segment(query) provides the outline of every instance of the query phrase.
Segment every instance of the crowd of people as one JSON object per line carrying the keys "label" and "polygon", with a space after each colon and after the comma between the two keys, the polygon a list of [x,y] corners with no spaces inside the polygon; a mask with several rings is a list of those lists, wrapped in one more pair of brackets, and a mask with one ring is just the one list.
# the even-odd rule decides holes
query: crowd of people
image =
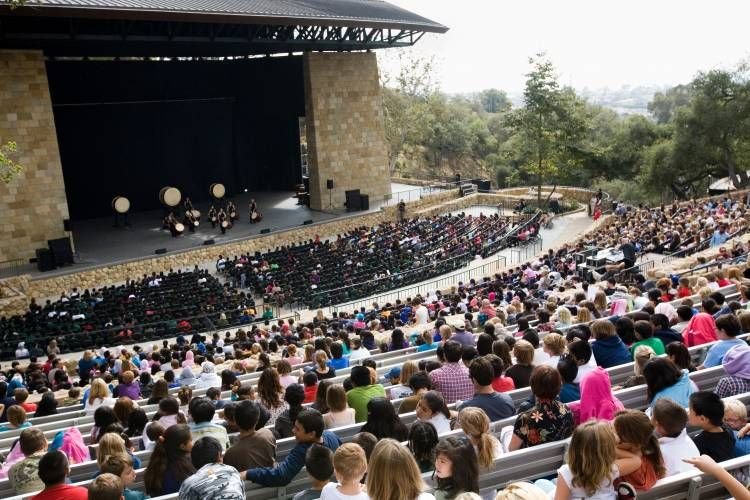
{"label": "crowd of people", "polygon": [[[231,280],[242,288],[248,287],[280,303],[303,304],[311,308],[352,300],[434,277],[462,267],[477,256],[485,257],[498,251],[508,244],[504,238],[510,227],[508,219],[497,214],[473,216],[462,213],[457,215],[439,215],[382,223],[374,227],[362,227],[323,241],[319,238],[294,245],[287,245],[270,252],[241,255],[219,261],[219,267]],[[530,230],[537,231],[537,226],[524,231],[524,238],[530,237]]]}
{"label": "crowd of people", "polygon": [[[62,360],[57,340],[33,352],[17,346],[29,363],[13,362],[0,383],[0,439],[10,431],[19,437],[5,455],[0,471],[17,494],[39,492],[33,499],[121,498],[138,499],[176,493],[181,498],[244,498],[248,482],[270,487],[288,485],[304,468],[311,484],[295,499],[409,499],[528,498],[633,498],[662,479],[697,467],[718,477],[737,498],[748,498],[747,488],[716,464],[750,452],[750,428],[744,403],[728,398],[750,392],[750,346],[740,335],[750,332],[750,267],[736,266],[692,276],[639,277],[631,284],[619,283],[612,274],[601,284],[581,279],[574,255],[590,242],[585,237],[513,269],[435,293],[325,317],[321,310],[311,321],[277,320],[205,336],[197,329],[186,329],[172,342],[139,345],[131,335],[118,337],[117,347],[87,350],[74,362]],[[239,287],[281,294],[334,275],[356,278],[378,269],[372,248],[389,249],[387,262],[401,270],[432,258],[477,253],[505,230],[478,233],[479,228],[493,228],[498,219],[443,216],[395,227],[395,237],[363,230],[339,237],[336,242],[310,242],[263,256],[222,259],[222,268]],[[741,229],[742,204],[722,203],[635,211],[635,223],[604,227],[593,239],[604,247],[625,241],[642,251],[658,251],[654,238],[663,243],[697,232],[698,240]],[[502,457],[514,451],[570,438],[565,464],[556,471],[556,479],[514,483],[499,491],[479,487],[481,477]],[[36,319],[72,316],[71,302],[100,319],[96,297],[127,297],[111,309],[136,319],[129,302],[171,310],[157,292],[171,276],[153,276],[117,289],[84,293],[38,309]],[[75,426],[60,430],[51,440],[33,421],[77,404],[94,425],[86,437]],[[97,476],[84,487],[66,484],[71,465],[91,461],[89,445],[96,445]],[[391,365],[384,372],[371,357],[376,350],[397,355],[405,349],[427,352],[424,357]],[[713,390],[698,390],[689,373],[721,366],[725,373]],[[643,386],[648,408],[626,408],[617,396],[622,388]],[[613,387],[609,369],[632,362],[633,375]],[[213,302],[251,297],[216,283]],[[362,427],[344,444],[336,430],[354,423]],[[690,348],[710,344],[701,362],[694,364]],[[529,399],[515,403],[508,392],[528,387]],[[139,474],[141,451],[149,452],[149,462]],[[279,441],[293,438],[291,450],[280,452]],[[211,276],[197,270],[186,283]],[[431,224],[448,224],[452,231],[436,231]],[[291,268],[310,269],[291,278]],[[496,432],[492,426],[501,420],[508,424]],[[424,479],[431,472],[431,494]],[[144,405],[158,405],[152,415]]]}

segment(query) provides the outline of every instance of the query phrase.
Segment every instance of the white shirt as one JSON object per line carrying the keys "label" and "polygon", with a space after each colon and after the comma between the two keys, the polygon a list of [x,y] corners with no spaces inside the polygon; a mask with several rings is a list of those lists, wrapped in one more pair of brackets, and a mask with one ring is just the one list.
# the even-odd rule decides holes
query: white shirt
{"label": "white shirt", "polygon": [[544,352],[542,347],[540,347],[535,349],[535,353],[533,361],[533,364],[537,366],[545,364],[549,361],[550,357],[547,353]]}
{"label": "white shirt", "polygon": [[444,414],[440,413],[435,413],[431,418],[423,421],[430,423],[434,426],[436,430],[438,435],[452,431],[451,430],[450,425],[450,421]]}
{"label": "white shirt", "polygon": [[426,325],[429,321],[429,310],[424,305],[420,304],[415,311],[415,319],[417,325]]}
{"label": "white shirt", "polygon": [[666,475],[669,476],[691,470],[695,470],[693,465],[684,462],[682,458],[692,458],[701,455],[697,447],[693,441],[687,434],[684,428],[680,435],[674,438],[670,437],[663,437],[659,438],[659,442],[666,470]]}
{"label": "white shirt", "polygon": [[320,500],[369,500],[369,496],[364,491],[360,491],[357,495],[347,495],[340,492],[338,488],[338,483],[330,482],[324,486],[321,492]]}
{"label": "white shirt", "polygon": [[617,497],[613,482],[619,475],[619,471],[616,465],[613,464],[611,477],[603,481],[593,495],[587,495],[584,489],[580,487],[572,486],[573,475],[567,463],[558,469],[559,474],[571,491],[569,498],[575,499],[584,498],[590,500],[615,500]]}
{"label": "white shirt", "polygon": [[393,386],[390,390],[390,399],[393,400],[410,396],[414,393],[411,388],[403,385],[399,385],[397,386]]}
{"label": "white shirt", "polygon": [[592,355],[589,361],[586,365],[582,365],[578,366],[578,372],[576,378],[574,379],[574,383],[580,383],[584,376],[597,367],[596,362],[592,352]]}
{"label": "white shirt", "polygon": [[352,350],[349,356],[349,362],[356,360],[370,358],[371,354],[369,350],[361,346],[359,349]]}

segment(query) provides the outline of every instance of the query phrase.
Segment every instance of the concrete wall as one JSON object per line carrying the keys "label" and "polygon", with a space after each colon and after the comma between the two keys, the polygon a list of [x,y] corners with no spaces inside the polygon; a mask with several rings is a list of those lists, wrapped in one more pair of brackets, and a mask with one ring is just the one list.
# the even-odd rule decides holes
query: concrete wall
{"label": "concrete wall", "polygon": [[68,217],[68,209],[44,60],[42,53],[37,51],[0,51],[0,145],[12,140],[17,143],[18,151],[17,161],[24,167],[23,173],[8,185],[0,183],[0,261],[33,257],[35,248],[46,247],[48,239],[64,237],[63,220]]}
{"label": "concrete wall", "polygon": [[[374,53],[305,53],[304,66],[308,160],[310,167],[310,186],[311,208],[324,211],[331,204],[334,209],[344,207],[346,190],[359,189],[364,194],[368,194],[371,201],[382,199],[390,192],[390,183],[381,96],[376,57]],[[333,179],[335,187],[330,194],[326,186],[327,179]]]}

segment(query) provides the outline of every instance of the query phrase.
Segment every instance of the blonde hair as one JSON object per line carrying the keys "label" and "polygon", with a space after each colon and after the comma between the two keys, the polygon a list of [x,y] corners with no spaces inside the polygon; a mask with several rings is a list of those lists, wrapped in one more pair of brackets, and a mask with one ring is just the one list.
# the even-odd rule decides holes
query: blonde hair
{"label": "blonde hair", "polygon": [[557,308],[555,312],[559,323],[568,324],[572,324],[572,316],[570,310],[566,307],[562,306]]}
{"label": "blonde hair", "polygon": [[576,319],[578,323],[588,323],[592,321],[593,317],[591,313],[586,306],[579,306],[577,314]]}
{"label": "blonde hair", "polygon": [[450,325],[445,324],[439,327],[439,333],[443,341],[444,342],[448,340],[452,335],[453,331]]}
{"label": "blonde hair", "polygon": [[548,500],[549,496],[542,490],[533,484],[519,481],[510,484],[504,489],[498,492],[494,500]]}
{"label": "blonde hair", "polygon": [[535,352],[533,345],[529,342],[522,339],[517,341],[514,345],[513,350],[513,354],[516,359],[517,364],[521,364],[528,365],[532,364]]}
{"label": "blonde hair", "polygon": [[549,333],[543,337],[543,343],[553,355],[558,356],[562,355],[565,351],[566,345],[567,345],[565,339],[562,335],[555,333]]}
{"label": "blonde hair", "polygon": [[322,350],[316,350],[314,357],[314,362],[319,369],[325,369],[327,365],[328,358],[326,352]]}
{"label": "blonde hair", "polygon": [[490,421],[486,413],[481,409],[477,407],[466,407],[459,412],[458,417],[458,421],[459,425],[475,444],[477,449],[477,456],[478,464],[485,469],[491,466],[495,457],[493,455],[493,450],[500,449],[499,442],[496,437],[490,434]]}
{"label": "blonde hair", "polygon": [[593,338],[597,340],[611,337],[616,335],[616,330],[614,325],[608,320],[604,319],[601,319],[594,322],[591,326],[591,330]]}
{"label": "blonde hair", "polygon": [[579,487],[584,489],[587,496],[593,495],[604,481],[612,480],[612,468],[616,458],[616,449],[617,437],[613,427],[609,422],[590,420],[580,425],[574,430],[567,454],[567,459],[572,475],[571,487]]}
{"label": "blonde hair", "polygon": [[[369,466],[366,483],[367,493],[372,500],[415,500],[426,488],[415,459],[409,449],[393,439],[386,438],[381,440],[376,444],[370,457]],[[399,471],[395,475],[393,471]]]}
{"label": "blonde hair", "polygon": [[110,396],[110,391],[103,379],[99,378],[95,378],[91,383],[91,385],[88,400],[88,404],[92,404],[96,399],[104,399]]}
{"label": "blonde hair", "polygon": [[634,353],[634,372],[637,377],[643,374],[643,369],[647,362],[656,357],[656,353],[650,346],[644,345],[640,345],[635,348]]}
{"label": "blonde hair", "polygon": [[602,312],[607,310],[607,303],[606,294],[600,290],[595,295],[594,300],[594,304],[597,310]]}
{"label": "blonde hair", "polygon": [[367,470],[367,461],[365,453],[362,447],[357,444],[349,442],[343,444],[335,450],[333,458],[333,464],[335,472],[345,481],[360,480],[364,475]]}
{"label": "blonde hair", "polygon": [[700,296],[701,300],[703,300],[709,297],[713,292],[711,288],[707,286],[702,286],[698,291],[698,295]]}
{"label": "blonde hair", "polygon": [[400,383],[403,385],[408,386],[409,378],[418,371],[420,370],[417,363],[413,361],[407,361],[401,366]]}
{"label": "blonde hair", "polygon": [[102,435],[98,443],[99,445],[98,449],[96,453],[97,459],[97,463],[100,469],[109,456],[117,456],[128,455],[124,439],[119,435],[112,432],[108,432]]}
{"label": "blonde hair", "polygon": [[733,414],[740,419],[745,420],[747,419],[747,410],[745,405],[742,401],[735,399],[730,400],[724,400],[725,414],[729,412]]}

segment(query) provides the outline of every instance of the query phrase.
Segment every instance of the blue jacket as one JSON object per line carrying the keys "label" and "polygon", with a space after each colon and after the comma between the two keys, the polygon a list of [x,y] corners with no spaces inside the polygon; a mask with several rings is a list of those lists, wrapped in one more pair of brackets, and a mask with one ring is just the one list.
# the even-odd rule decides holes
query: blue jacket
{"label": "blue jacket", "polygon": [[593,354],[598,365],[605,369],[611,367],[631,362],[632,360],[630,353],[627,347],[617,334],[607,338],[595,340],[591,345]]}
{"label": "blue jacket", "polygon": [[[305,464],[305,455],[311,443],[297,443],[295,447],[291,450],[283,461],[274,467],[263,467],[251,469],[247,471],[247,479],[264,486],[284,486],[290,483],[297,474],[301,471]],[[322,436],[322,444],[333,451],[339,447],[341,443],[340,439],[332,432],[325,430]]]}

